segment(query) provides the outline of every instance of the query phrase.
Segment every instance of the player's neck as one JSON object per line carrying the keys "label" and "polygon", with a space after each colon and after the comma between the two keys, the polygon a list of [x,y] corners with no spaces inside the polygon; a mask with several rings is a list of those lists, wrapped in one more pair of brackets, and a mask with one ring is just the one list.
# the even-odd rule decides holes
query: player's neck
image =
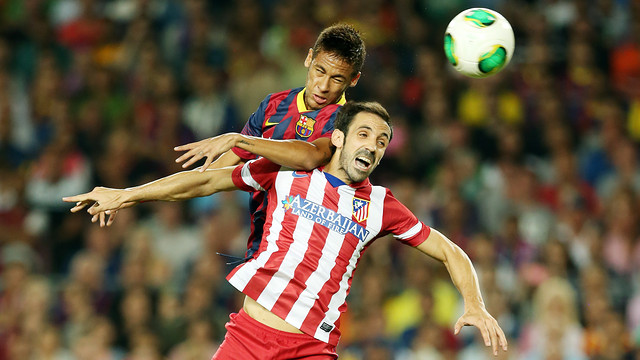
{"label": "player's neck", "polygon": [[323,169],[323,171],[335,177],[343,182],[348,185],[349,185],[353,182],[348,176],[344,169],[340,166],[339,161],[335,161],[332,159]]}

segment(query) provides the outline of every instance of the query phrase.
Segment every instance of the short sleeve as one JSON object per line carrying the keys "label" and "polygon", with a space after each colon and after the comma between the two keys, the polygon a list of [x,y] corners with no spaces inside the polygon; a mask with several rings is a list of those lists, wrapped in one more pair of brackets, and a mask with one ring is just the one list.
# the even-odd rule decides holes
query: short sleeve
{"label": "short sleeve", "polygon": [[408,208],[394,197],[391,192],[387,189],[387,194],[385,200],[385,208],[383,221],[385,231],[392,234],[394,238],[406,244],[414,247],[419,245],[425,241],[429,236],[431,229],[417,218]]}
{"label": "short sleeve", "polygon": [[255,191],[263,191],[269,189],[273,184],[281,167],[281,166],[263,158],[258,159],[252,160],[242,165],[236,166],[232,173],[232,180],[235,186],[244,191],[252,192]]}

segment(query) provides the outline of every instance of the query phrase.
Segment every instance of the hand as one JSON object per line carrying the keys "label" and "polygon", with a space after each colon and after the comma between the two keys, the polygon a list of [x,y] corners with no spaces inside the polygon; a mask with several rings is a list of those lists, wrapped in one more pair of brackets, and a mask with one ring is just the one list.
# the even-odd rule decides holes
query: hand
{"label": "hand", "polygon": [[486,310],[483,306],[465,310],[465,312],[458,320],[455,325],[454,332],[457,336],[463,326],[469,326],[469,325],[477,327],[480,331],[486,346],[492,346],[494,355],[498,355],[498,346],[500,345],[505,352],[507,350],[508,346],[505,334],[497,322]]}
{"label": "hand", "polygon": [[178,163],[187,160],[181,167],[186,168],[206,156],[205,164],[198,170],[201,172],[205,171],[213,161],[217,159],[221,155],[235,146],[235,139],[236,133],[228,133],[199,141],[178,146],[173,149],[176,151],[188,151],[175,160]]}
{"label": "hand", "polygon": [[[109,211],[101,212],[98,214],[92,216],[91,221],[93,223],[97,222],[99,219],[99,223],[100,227],[109,226],[115,221],[115,218],[117,214],[117,210],[111,210],[113,211]],[[108,214],[108,219],[105,224],[105,218]]]}
{"label": "hand", "polygon": [[[92,216],[92,222],[100,221],[100,226],[110,226],[115,219],[118,210],[133,206],[136,202],[127,200],[125,196],[126,190],[106,188],[104,187],[96,187],[91,192],[74,196],[64,197],[62,200],[66,202],[76,202],[75,206],[69,211],[77,212],[88,206],[87,212]],[[109,219],[105,222],[106,215],[109,215]]]}
{"label": "hand", "polygon": [[[91,222],[94,223],[99,220],[100,227],[111,226],[115,220],[118,210],[106,210],[108,211],[101,212],[97,214],[92,216]],[[120,208],[121,209],[127,208],[135,205],[137,202],[128,202],[123,204]],[[105,223],[105,219],[108,214],[108,220]]]}

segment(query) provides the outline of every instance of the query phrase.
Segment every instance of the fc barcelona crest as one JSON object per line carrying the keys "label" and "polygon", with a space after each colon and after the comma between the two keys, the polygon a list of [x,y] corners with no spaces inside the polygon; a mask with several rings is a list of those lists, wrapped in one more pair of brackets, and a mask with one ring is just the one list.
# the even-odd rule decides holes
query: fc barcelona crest
{"label": "fc barcelona crest", "polygon": [[312,134],[314,130],[315,120],[304,115],[300,115],[300,117],[297,123],[296,124],[296,133],[301,137],[306,138],[312,135]]}
{"label": "fc barcelona crest", "polygon": [[370,201],[354,197],[353,200],[353,216],[356,220],[358,222],[362,222],[368,218],[369,212],[369,207]]}

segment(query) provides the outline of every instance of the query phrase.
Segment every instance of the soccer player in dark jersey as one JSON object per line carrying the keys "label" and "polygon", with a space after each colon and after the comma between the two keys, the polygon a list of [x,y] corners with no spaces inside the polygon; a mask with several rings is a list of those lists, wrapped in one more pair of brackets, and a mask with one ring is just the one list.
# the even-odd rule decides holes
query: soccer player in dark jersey
{"label": "soccer player in dark jersey", "polygon": [[[184,162],[183,167],[187,167],[202,159],[207,158],[200,170],[236,165],[259,156],[265,157],[281,165],[296,169],[311,170],[327,162],[331,155],[330,142],[329,138],[333,130],[333,123],[339,106],[345,103],[345,90],[357,84],[366,54],[365,44],[358,31],[349,24],[337,24],[322,30],[314,45],[308,52],[304,64],[308,69],[305,87],[296,88],[268,95],[249,119],[242,130],[242,134],[276,140],[300,140],[298,141],[285,141],[286,149],[271,152],[259,143],[231,135],[223,135],[176,147],[176,151],[187,151],[175,161]],[[251,228],[245,259],[251,258],[259,246],[265,217],[266,198],[261,191],[252,192],[250,204]],[[104,213],[92,219],[104,225]],[[110,225],[115,218],[116,211],[112,213],[105,225]]]}
{"label": "soccer player in dark jersey", "polygon": [[[227,277],[231,284],[246,295],[242,310],[230,316],[225,339],[212,360],[259,359],[337,359],[336,349],[340,336],[340,315],[346,311],[346,301],[354,271],[362,254],[375,240],[391,233],[401,243],[414,247],[444,264],[464,300],[465,310],[454,326],[454,333],[458,333],[462,326],[473,325],[479,329],[486,346],[491,346],[497,356],[499,346],[506,351],[507,343],[504,333],[497,322],[486,310],[472,263],[460,248],[436,230],[425,225],[384,187],[372,185],[367,178],[380,162],[392,137],[389,115],[378,103],[347,103],[339,112],[330,141],[337,148],[325,168],[308,171],[293,171],[262,158],[232,167],[181,172],[137,187],[126,189],[95,188],[92,192],[62,199],[76,204],[70,211],[75,212],[87,207],[91,215],[121,208],[123,204],[154,200],[175,201],[229,190],[264,191],[269,201],[262,243],[253,258],[235,268]],[[280,148],[279,144],[264,140],[267,147]]]}

